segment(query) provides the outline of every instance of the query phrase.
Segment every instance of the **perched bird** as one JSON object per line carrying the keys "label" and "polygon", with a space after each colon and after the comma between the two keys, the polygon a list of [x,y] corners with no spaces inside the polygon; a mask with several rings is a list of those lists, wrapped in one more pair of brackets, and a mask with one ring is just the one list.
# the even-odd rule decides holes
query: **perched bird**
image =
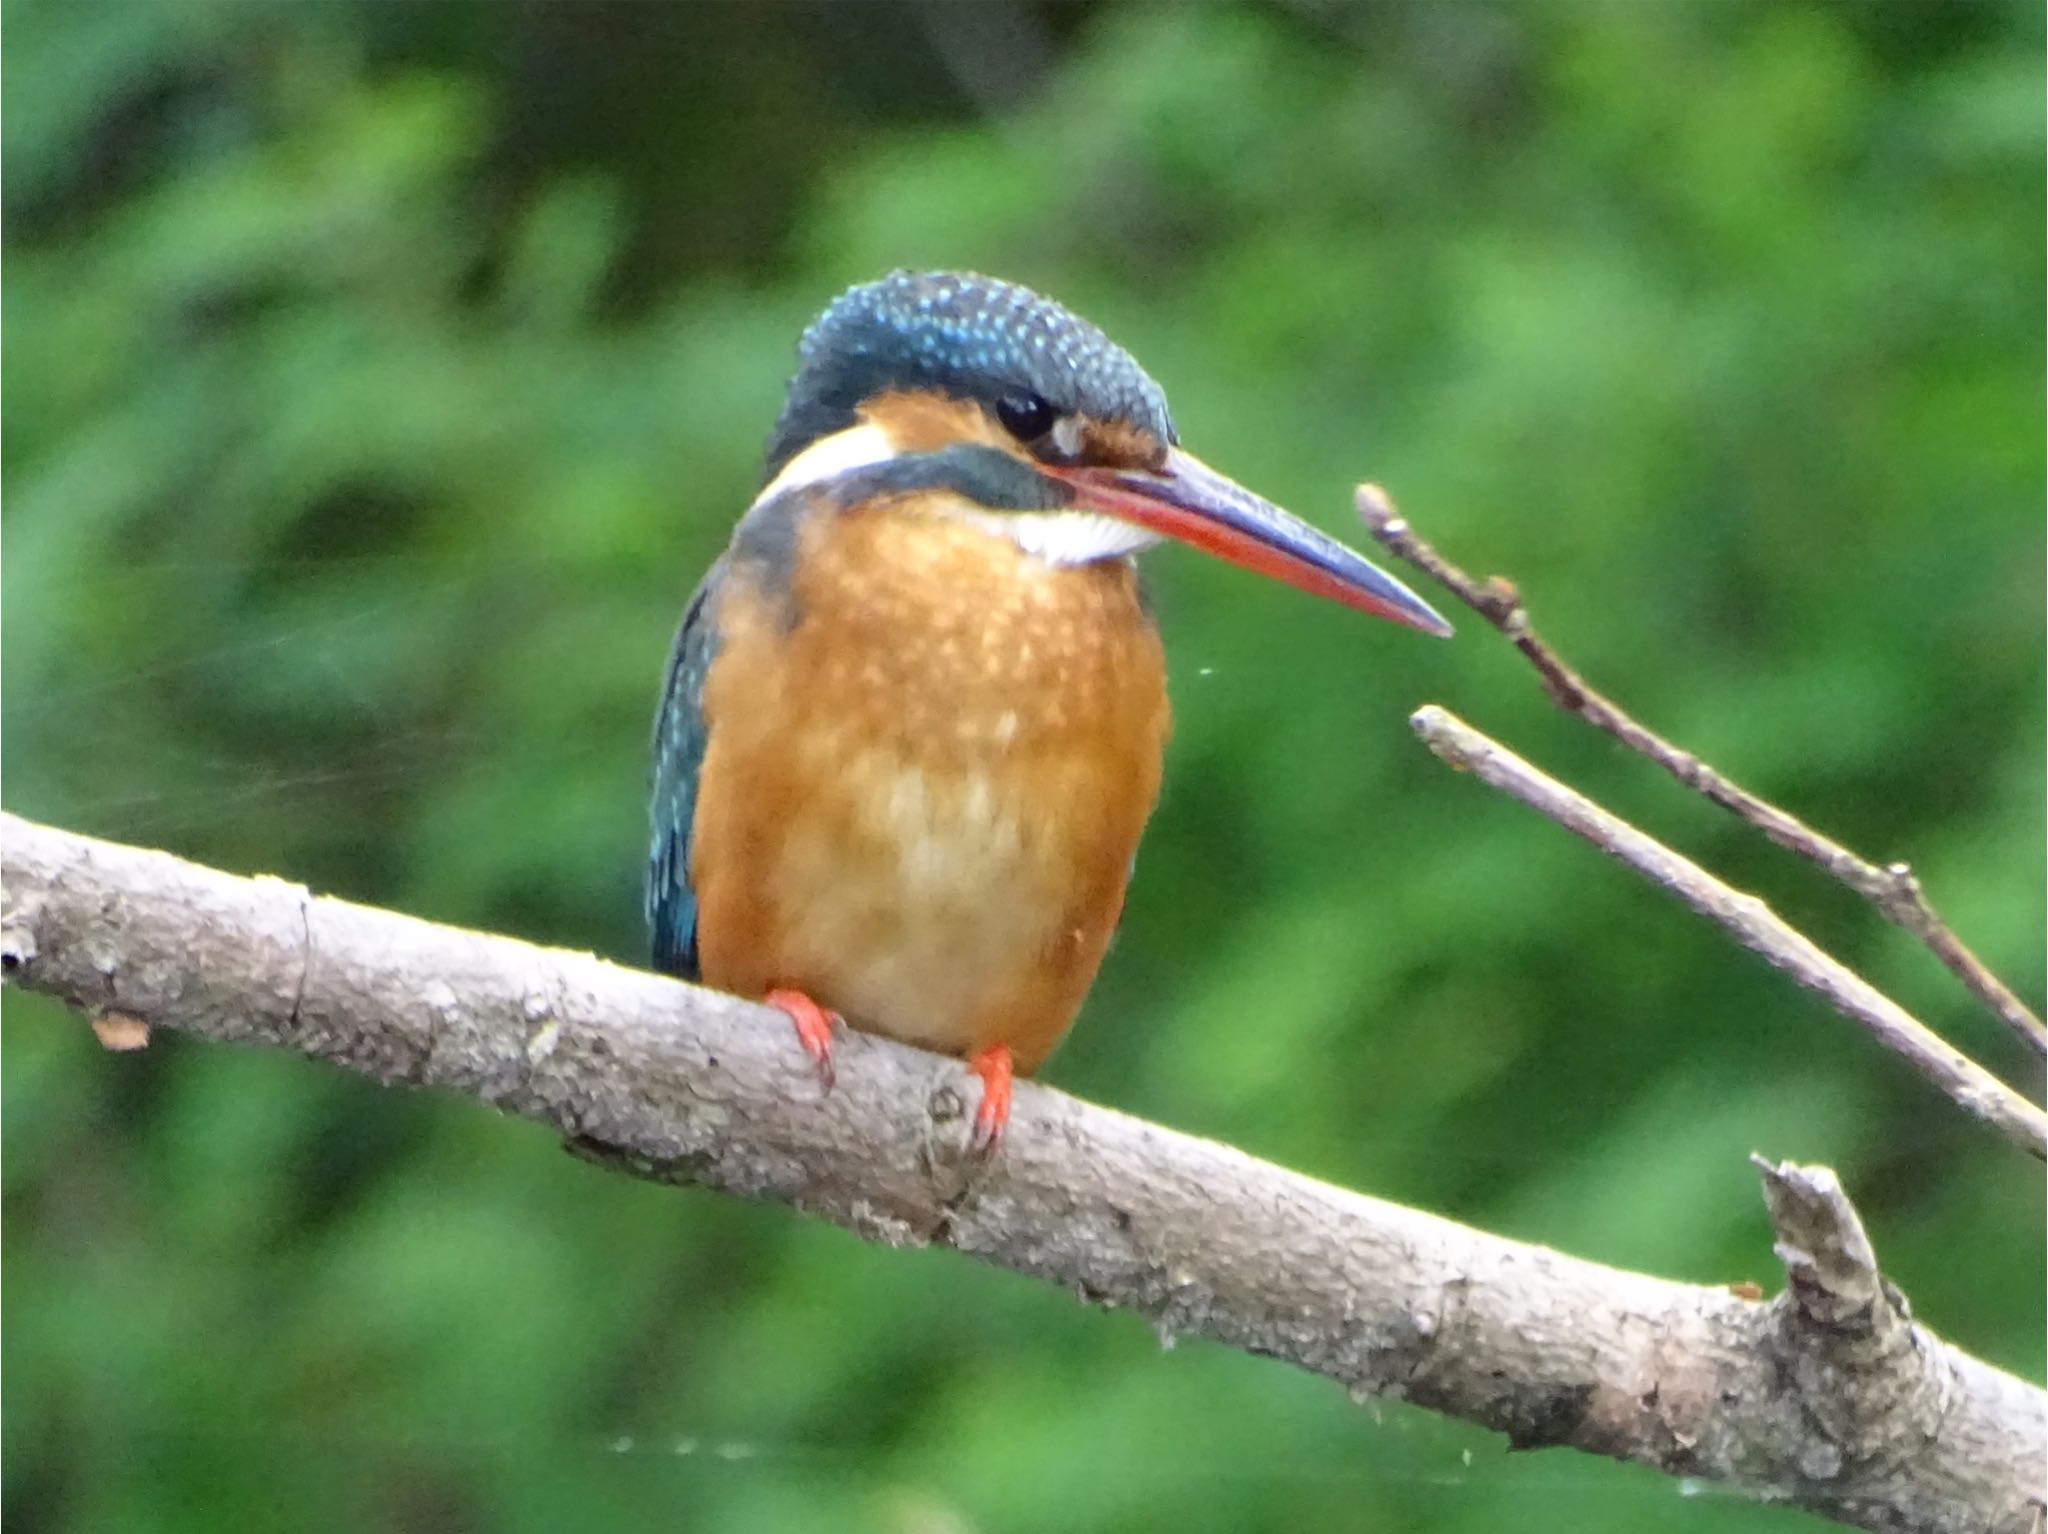
{"label": "perched bird", "polygon": [[656,967],[784,1010],[828,1086],[834,1021],[963,1058],[983,1083],[970,1143],[986,1153],[1008,1120],[1012,1073],[1031,1073],[1071,1025],[1119,919],[1136,845],[1157,794],[1169,721],[1161,644],[1130,556],[1168,536],[1317,594],[1439,636],[1450,629],[1423,601],[1366,560],[1183,452],[1160,387],[1097,328],[1023,287],[971,274],[900,272],[844,292],[809,328],[767,453],[764,486],[689,603],[669,661],[657,718],[647,905]]}

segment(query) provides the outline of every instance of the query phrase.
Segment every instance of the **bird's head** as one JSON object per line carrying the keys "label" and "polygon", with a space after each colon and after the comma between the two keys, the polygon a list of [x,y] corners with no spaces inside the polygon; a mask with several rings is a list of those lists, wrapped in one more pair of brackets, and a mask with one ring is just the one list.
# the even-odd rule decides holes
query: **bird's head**
{"label": "bird's head", "polygon": [[1049,563],[1070,564],[1123,556],[1167,536],[1311,592],[1429,633],[1447,636],[1450,626],[1414,593],[1356,553],[1182,450],[1162,391],[1128,354],[1093,325],[1024,287],[972,274],[900,272],[845,292],[809,327],[799,346],[800,365],[769,446],[764,494],[857,476],[863,495],[945,488],[973,505],[973,515]]}

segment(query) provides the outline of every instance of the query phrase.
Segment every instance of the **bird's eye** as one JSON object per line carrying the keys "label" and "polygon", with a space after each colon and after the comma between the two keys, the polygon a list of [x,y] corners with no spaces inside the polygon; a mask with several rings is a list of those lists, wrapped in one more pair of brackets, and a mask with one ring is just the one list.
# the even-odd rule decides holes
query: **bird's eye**
{"label": "bird's eye", "polygon": [[1046,399],[1034,393],[1021,393],[1002,397],[997,401],[995,409],[998,420],[1005,429],[1022,442],[1033,442],[1044,436],[1055,424],[1059,414]]}

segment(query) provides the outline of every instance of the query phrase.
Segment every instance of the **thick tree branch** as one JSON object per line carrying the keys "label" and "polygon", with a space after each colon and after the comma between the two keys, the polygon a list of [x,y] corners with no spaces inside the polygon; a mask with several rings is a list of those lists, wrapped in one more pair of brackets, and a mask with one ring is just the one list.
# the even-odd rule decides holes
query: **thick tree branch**
{"label": "thick tree branch", "polygon": [[1513,797],[1641,873],[1729,931],[1747,947],[1824,999],[1911,1065],[1960,1106],[2036,1156],[2048,1160],[2048,1115],[1949,1045],[1887,997],[1775,915],[1763,900],[1732,888],[1687,859],[1536,768],[1504,746],[1437,706],[1427,705],[1411,716],[1410,725],[1440,759]]}
{"label": "thick tree branch", "polygon": [[2035,1534],[2048,1414],[2043,1392],[1951,1348],[1916,1323],[1871,1266],[1868,1244],[1827,1171],[1769,1168],[1772,1210],[1794,1283],[1774,1301],[1619,1271],[1345,1191],[1040,1087],[1021,1083],[1003,1153],[986,1169],[963,1163],[965,1082],[958,1064],[857,1034],[840,1044],[838,1087],[824,1097],[774,1016],[749,1003],[581,956],[449,928],[42,827],[5,816],[0,961],[8,975],[132,1036],[138,1024],[288,1048],[394,1083],[448,1087],[549,1125],[585,1153],[643,1176],[785,1201],[885,1244],[941,1243],[1149,1318],[1162,1335],[1202,1335],[1328,1375],[1358,1396],[1397,1396],[1506,1434],[1515,1448],[1564,1445],[1738,1486],[1870,1529]]}
{"label": "thick tree branch", "polygon": [[1372,536],[1390,551],[1425,572],[1509,639],[1533,666],[1552,701],[1665,769],[1675,780],[1760,829],[1771,841],[1808,859],[1871,903],[1886,918],[1917,938],[2035,1054],[2048,1054],[2048,1026],[1967,947],[1937,914],[1907,863],[1875,866],[1778,807],[1744,789],[1695,756],[1662,739],[1593,688],[1533,631],[1515,584],[1498,575],[1479,583],[1414,532],[1379,485],[1363,484],[1355,492],[1355,510]]}

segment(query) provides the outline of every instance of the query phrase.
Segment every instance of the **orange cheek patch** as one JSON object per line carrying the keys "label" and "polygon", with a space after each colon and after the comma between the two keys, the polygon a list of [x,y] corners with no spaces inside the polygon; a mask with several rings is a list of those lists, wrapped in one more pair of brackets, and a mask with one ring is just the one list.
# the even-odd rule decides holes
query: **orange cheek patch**
{"label": "orange cheek patch", "polygon": [[894,391],[879,395],[860,408],[862,417],[883,429],[901,455],[938,451],[965,442],[977,442],[1017,454],[1017,446],[977,404],[922,392]]}
{"label": "orange cheek patch", "polygon": [[1158,438],[1143,428],[1127,422],[1085,419],[1083,423],[1083,445],[1078,461],[1084,464],[1129,469],[1158,470],[1164,462],[1166,447]]}
{"label": "orange cheek patch", "polygon": [[[879,395],[859,409],[862,418],[882,428],[899,454],[935,452],[967,441],[991,446],[1027,461],[1030,455],[978,404],[924,392],[894,391]],[[1132,423],[1082,417],[1079,464],[1120,469],[1158,470],[1165,461],[1166,445],[1149,431]]]}

